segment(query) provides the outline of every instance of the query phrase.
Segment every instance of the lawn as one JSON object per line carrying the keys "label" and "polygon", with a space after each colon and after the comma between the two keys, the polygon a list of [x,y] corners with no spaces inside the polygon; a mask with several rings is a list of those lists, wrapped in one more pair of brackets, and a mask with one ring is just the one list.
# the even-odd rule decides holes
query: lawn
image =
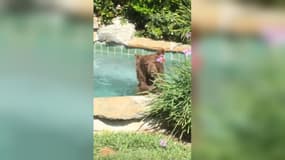
{"label": "lawn", "polygon": [[[191,160],[191,148],[189,144],[184,144],[173,139],[168,139],[168,137],[161,134],[131,133],[115,133],[106,132],[102,133],[98,133],[94,135],[94,160]],[[163,143],[164,140],[168,140],[166,144]]]}

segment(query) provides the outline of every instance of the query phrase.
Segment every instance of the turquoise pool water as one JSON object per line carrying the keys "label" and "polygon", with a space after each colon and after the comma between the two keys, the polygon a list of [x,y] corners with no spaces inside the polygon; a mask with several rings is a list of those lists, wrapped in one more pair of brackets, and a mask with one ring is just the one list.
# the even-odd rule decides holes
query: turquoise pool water
{"label": "turquoise pool water", "polygon": [[[136,76],[135,59],[134,54],[150,54],[154,51],[150,51],[141,49],[130,49],[123,46],[113,46],[102,44],[95,44],[94,47],[94,91],[95,97],[125,96],[134,95],[136,94],[137,79]],[[166,71],[170,69],[168,68],[179,61],[185,60],[185,56],[181,54],[166,53]]]}

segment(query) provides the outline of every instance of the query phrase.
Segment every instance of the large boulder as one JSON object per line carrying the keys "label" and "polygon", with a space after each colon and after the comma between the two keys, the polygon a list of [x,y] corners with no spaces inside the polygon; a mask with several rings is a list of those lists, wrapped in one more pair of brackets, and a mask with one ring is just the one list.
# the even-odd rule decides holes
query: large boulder
{"label": "large boulder", "polygon": [[127,22],[125,23],[121,23],[120,17],[118,17],[113,20],[113,24],[101,27],[98,31],[98,40],[100,41],[113,42],[115,43],[127,45],[128,41],[134,36],[135,30],[135,26],[132,24]]}

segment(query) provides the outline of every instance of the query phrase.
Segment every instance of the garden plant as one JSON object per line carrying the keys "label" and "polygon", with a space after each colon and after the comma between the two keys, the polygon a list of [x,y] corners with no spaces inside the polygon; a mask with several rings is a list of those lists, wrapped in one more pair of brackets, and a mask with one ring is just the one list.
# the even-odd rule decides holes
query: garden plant
{"label": "garden plant", "polygon": [[154,83],[156,88],[158,92],[152,96],[154,96],[152,103],[150,105],[150,109],[148,112],[148,118],[152,119],[162,127],[168,128],[172,135],[178,136],[181,140],[182,138],[185,140],[190,141],[191,134],[192,118],[192,87],[191,66],[190,61],[188,57],[191,53],[190,49],[187,50],[185,50],[185,62],[177,64],[170,72],[160,75],[158,79],[156,79]]}
{"label": "garden plant", "polygon": [[191,19],[191,0],[131,0],[125,0],[121,1],[115,0],[94,0],[94,14],[100,18],[102,24],[111,24],[114,17],[120,16],[129,21],[135,24],[138,36],[148,37],[157,40],[166,40],[179,42],[186,43],[191,43],[187,36],[192,30],[190,25]]}

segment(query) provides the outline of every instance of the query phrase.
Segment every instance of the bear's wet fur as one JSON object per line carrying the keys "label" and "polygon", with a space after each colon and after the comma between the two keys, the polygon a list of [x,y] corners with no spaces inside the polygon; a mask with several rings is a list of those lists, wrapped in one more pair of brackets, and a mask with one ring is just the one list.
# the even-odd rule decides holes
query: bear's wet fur
{"label": "bear's wet fur", "polygon": [[153,82],[158,74],[164,73],[164,64],[160,62],[157,62],[157,60],[160,56],[164,56],[165,52],[164,49],[161,49],[156,52],[156,53],[148,55],[135,55],[136,61],[136,70],[138,82],[138,92],[150,91],[151,90],[155,87],[153,87]]}

